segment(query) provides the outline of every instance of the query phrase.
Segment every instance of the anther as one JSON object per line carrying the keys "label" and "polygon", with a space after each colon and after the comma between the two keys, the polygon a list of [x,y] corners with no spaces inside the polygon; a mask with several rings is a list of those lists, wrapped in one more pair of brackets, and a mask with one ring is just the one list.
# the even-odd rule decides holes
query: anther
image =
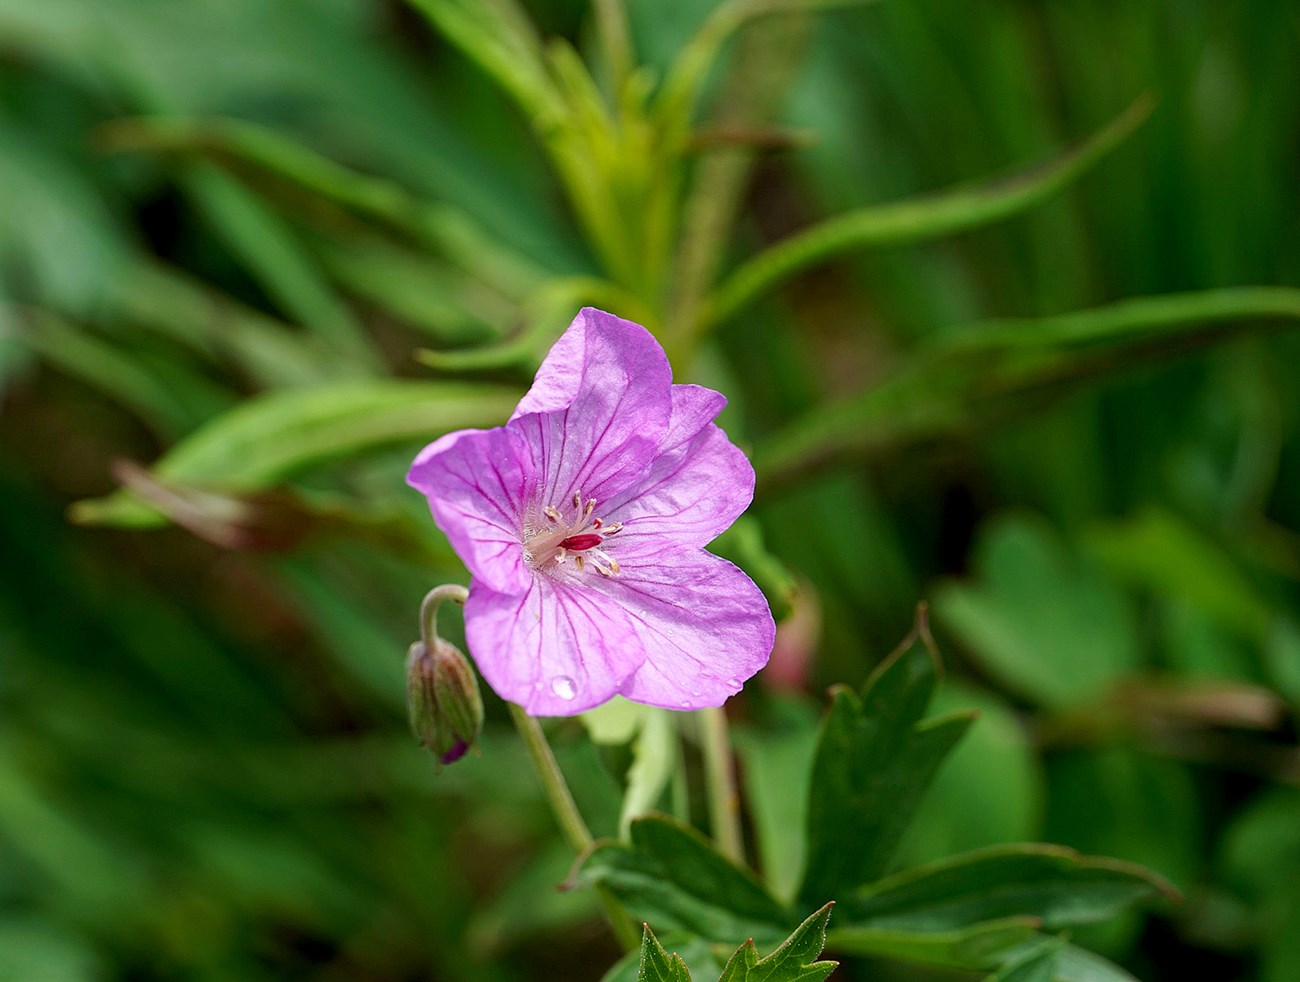
{"label": "anther", "polygon": [[557,524],[561,523],[562,517],[556,508],[548,505],[544,510],[544,513],[551,522]]}

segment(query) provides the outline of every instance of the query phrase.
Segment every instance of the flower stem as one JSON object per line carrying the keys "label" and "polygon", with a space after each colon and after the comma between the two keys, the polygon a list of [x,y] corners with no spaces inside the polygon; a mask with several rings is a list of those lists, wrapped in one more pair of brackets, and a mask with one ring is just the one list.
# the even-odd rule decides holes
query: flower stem
{"label": "flower stem", "polygon": [[701,710],[699,715],[701,724],[700,738],[704,761],[710,820],[713,836],[721,853],[741,866],[745,862],[743,840],[741,831],[738,794],[730,745],[728,722],[724,710],[719,707]]}
{"label": "flower stem", "polygon": [[579,855],[590,848],[594,840],[577,808],[562,773],[537,720],[515,703],[507,702],[513,720],[524,742],[532,764],[567,842]]}
{"label": "flower stem", "polygon": [[436,627],[438,609],[443,602],[450,600],[463,606],[468,596],[468,591],[465,587],[455,584],[444,584],[430,590],[423,599],[419,613],[421,641],[428,646],[438,637]]}
{"label": "flower stem", "polygon": [[[521,707],[514,703],[506,702],[513,720],[519,732],[555,817],[569,845],[581,856],[593,846],[594,840],[577,807],[540,724]],[[640,943],[640,936],[628,913],[606,888],[599,885],[596,889],[612,929],[622,947],[628,951],[636,950]]]}

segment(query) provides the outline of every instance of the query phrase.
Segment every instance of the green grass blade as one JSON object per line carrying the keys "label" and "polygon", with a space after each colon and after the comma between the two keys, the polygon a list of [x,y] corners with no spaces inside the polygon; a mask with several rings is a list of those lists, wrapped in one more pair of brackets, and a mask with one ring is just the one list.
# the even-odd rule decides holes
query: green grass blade
{"label": "green grass blade", "polygon": [[706,325],[724,321],[763,294],[800,271],[851,249],[909,244],[950,235],[1001,220],[1033,207],[1060,192],[1116,147],[1149,117],[1155,103],[1146,95],[1075,150],[1047,164],[1003,182],[971,188],[960,188],[918,199],[860,209],[830,219],[781,241],[740,266],[718,289],[705,318]]}
{"label": "green grass blade", "polygon": [[1276,327],[1278,321],[1300,321],[1300,290],[1281,287],[1236,287],[1214,291],[1139,298],[1096,309],[1045,318],[1001,321],[972,326],[922,349],[911,364],[888,381],[857,396],[819,407],[758,445],[754,457],[760,488],[769,488],[806,472],[809,465],[846,453],[870,453],[958,435],[1015,407],[1016,400],[1047,390],[1055,390],[1193,347]]}
{"label": "green grass blade", "polygon": [[[494,425],[505,420],[519,398],[516,390],[480,385],[390,380],[328,385],[267,394],[249,401],[208,423],[175,446],[153,469],[158,478],[173,482],[203,484],[222,490],[244,492],[266,489],[309,467],[396,443],[429,439],[463,427]],[[71,520],[84,524],[155,528],[165,522],[160,513],[129,492],[120,491],[106,497],[78,502],[70,509]]]}

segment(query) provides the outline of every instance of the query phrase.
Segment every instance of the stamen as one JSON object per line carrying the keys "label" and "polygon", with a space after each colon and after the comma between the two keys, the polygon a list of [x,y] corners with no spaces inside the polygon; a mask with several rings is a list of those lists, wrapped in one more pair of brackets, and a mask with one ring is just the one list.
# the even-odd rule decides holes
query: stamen
{"label": "stamen", "polygon": [[605,519],[594,514],[598,501],[594,498],[583,499],[580,491],[573,493],[571,500],[576,513],[550,505],[540,508],[544,521],[525,528],[523,533],[524,557],[529,566],[541,570],[549,566],[560,567],[572,556],[574,565],[580,573],[592,568],[602,576],[617,576],[621,570],[618,562],[600,547],[608,536],[615,534],[624,527],[622,523],[606,524]]}

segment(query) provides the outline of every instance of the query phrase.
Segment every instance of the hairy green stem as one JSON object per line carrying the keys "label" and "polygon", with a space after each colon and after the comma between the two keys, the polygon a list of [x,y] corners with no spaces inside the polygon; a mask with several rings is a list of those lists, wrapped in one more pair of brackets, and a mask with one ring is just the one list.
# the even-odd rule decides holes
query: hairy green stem
{"label": "hairy green stem", "polygon": [[699,712],[701,745],[704,758],[707,792],[711,826],[714,838],[721,853],[741,866],[745,862],[743,841],[740,822],[739,801],[729,737],[729,725],[722,707],[703,709]]}
{"label": "hairy green stem", "polygon": [[[521,707],[515,703],[507,702],[514,723],[523,740],[531,762],[540,781],[547,799],[567,842],[580,857],[590,850],[595,841],[578,809],[540,724]],[[614,934],[626,951],[634,950],[639,946],[640,936],[629,915],[614,896],[601,886],[596,888]]]}

